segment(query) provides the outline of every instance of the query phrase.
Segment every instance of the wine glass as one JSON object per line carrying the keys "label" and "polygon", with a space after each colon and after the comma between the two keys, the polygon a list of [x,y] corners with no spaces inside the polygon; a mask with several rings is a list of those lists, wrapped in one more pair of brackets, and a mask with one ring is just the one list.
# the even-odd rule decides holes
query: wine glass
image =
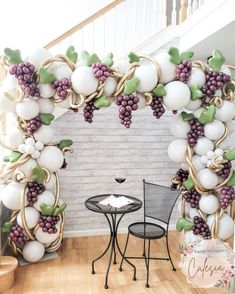
{"label": "wine glass", "polygon": [[124,182],[125,182],[126,178],[125,173],[124,171],[119,171],[115,176],[115,178],[116,182],[120,184]]}

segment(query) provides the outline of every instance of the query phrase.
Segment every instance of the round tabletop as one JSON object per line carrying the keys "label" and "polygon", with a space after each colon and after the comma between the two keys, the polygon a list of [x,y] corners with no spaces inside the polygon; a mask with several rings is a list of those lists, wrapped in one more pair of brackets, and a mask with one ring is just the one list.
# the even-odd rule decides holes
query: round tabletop
{"label": "round tabletop", "polygon": [[[142,206],[142,201],[134,197],[118,194],[101,194],[103,195],[99,195],[88,198],[85,202],[85,204],[86,208],[90,210],[98,213],[109,214],[124,214],[132,212],[139,210]],[[104,200],[110,196],[113,196],[118,198],[123,197],[127,198],[126,201],[128,200],[131,202],[119,208],[114,207],[109,204],[105,205],[100,203],[103,199]]]}

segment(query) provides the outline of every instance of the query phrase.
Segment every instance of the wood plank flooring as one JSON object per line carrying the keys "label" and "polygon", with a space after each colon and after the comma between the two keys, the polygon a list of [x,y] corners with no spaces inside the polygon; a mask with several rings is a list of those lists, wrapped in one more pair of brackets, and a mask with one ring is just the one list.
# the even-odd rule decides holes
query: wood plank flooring
{"label": "wood plank flooring", "polygon": [[[19,267],[17,272],[15,285],[9,290],[5,294],[69,294],[133,294],[200,294],[225,294],[227,290],[209,289],[194,289],[191,285],[187,283],[184,276],[178,268],[176,272],[173,272],[169,262],[165,261],[152,261],[150,265],[151,272],[150,277],[150,288],[146,290],[145,285],[146,274],[144,261],[140,260],[133,260],[137,268],[137,281],[132,280],[133,271],[128,264],[124,263],[123,272],[119,272],[120,255],[118,255],[117,264],[111,266],[109,278],[109,289],[104,290],[104,280],[106,268],[108,261],[108,255],[96,263],[96,274],[91,276],[91,261],[100,254],[102,250],[106,247],[108,240],[108,236],[94,236],[89,237],[70,238],[64,239],[62,246],[59,253],[59,258]],[[179,261],[178,242],[179,236],[178,232],[172,231],[170,235],[171,252],[176,267],[179,267]],[[131,236],[127,254],[131,255],[136,254],[140,255],[142,250],[142,241]],[[152,242],[152,253],[159,256],[166,256],[164,239]],[[126,235],[119,235],[120,246],[123,246],[126,239]]]}

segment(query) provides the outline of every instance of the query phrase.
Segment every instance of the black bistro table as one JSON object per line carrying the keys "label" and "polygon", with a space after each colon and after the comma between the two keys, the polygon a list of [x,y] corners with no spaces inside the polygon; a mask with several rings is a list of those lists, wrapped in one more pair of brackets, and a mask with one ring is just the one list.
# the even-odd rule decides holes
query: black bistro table
{"label": "black bistro table", "polygon": [[133,212],[139,210],[142,206],[142,201],[141,201],[134,197],[124,195],[116,194],[112,194],[116,197],[124,196],[133,202],[124,206],[120,208],[116,208],[109,205],[103,205],[98,203],[111,195],[109,194],[102,194],[104,195],[99,195],[91,197],[85,201],[86,208],[94,212],[104,214],[108,222],[110,230],[110,238],[107,247],[101,255],[92,261],[92,274],[95,274],[95,270],[94,266],[95,262],[102,258],[108,251],[110,247],[111,248],[110,252],[110,256],[108,266],[106,272],[105,283],[104,288],[108,290],[108,277],[111,264],[114,255],[113,263],[116,264],[116,247],[120,254],[125,260],[128,264],[132,266],[134,270],[133,280],[136,280],[136,269],[134,265],[128,260],[124,257],[119,245],[117,235],[119,225],[121,221],[125,214]]}

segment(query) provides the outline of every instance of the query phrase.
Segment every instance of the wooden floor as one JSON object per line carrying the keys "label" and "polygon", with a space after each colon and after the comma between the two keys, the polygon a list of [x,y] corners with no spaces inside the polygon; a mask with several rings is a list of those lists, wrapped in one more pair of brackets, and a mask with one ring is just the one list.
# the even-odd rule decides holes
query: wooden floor
{"label": "wooden floor", "polygon": [[[99,294],[103,293],[108,294],[140,294],[144,293],[155,294],[217,294],[217,293],[224,294],[226,290],[210,289],[194,289],[191,285],[186,282],[185,278],[179,269],[173,273],[169,262],[165,261],[152,261],[151,265],[150,286],[149,290],[145,288],[145,282],[146,274],[144,261],[133,261],[137,267],[137,281],[132,281],[132,270],[129,265],[124,264],[123,268],[123,272],[119,272],[119,268],[120,256],[118,256],[118,264],[111,266],[109,281],[109,290],[104,290],[104,279],[106,267],[108,260],[108,255],[96,263],[96,274],[91,276],[91,262],[93,258],[97,257],[106,246],[108,240],[108,236],[95,236],[91,237],[69,238],[64,240],[62,247],[59,253],[60,257],[52,260],[45,261],[30,265],[22,266],[18,268],[15,286],[4,294],[42,294],[46,293],[61,294],[71,294],[75,293],[82,294]],[[179,264],[178,242],[179,234],[176,232],[170,232],[170,240],[172,256],[177,268]],[[142,243],[138,238],[131,237],[129,245],[129,254],[141,254]],[[166,255],[164,240],[154,242],[152,246],[152,252],[158,253],[159,257]],[[123,246],[126,235],[120,235],[119,239],[122,246]]]}

